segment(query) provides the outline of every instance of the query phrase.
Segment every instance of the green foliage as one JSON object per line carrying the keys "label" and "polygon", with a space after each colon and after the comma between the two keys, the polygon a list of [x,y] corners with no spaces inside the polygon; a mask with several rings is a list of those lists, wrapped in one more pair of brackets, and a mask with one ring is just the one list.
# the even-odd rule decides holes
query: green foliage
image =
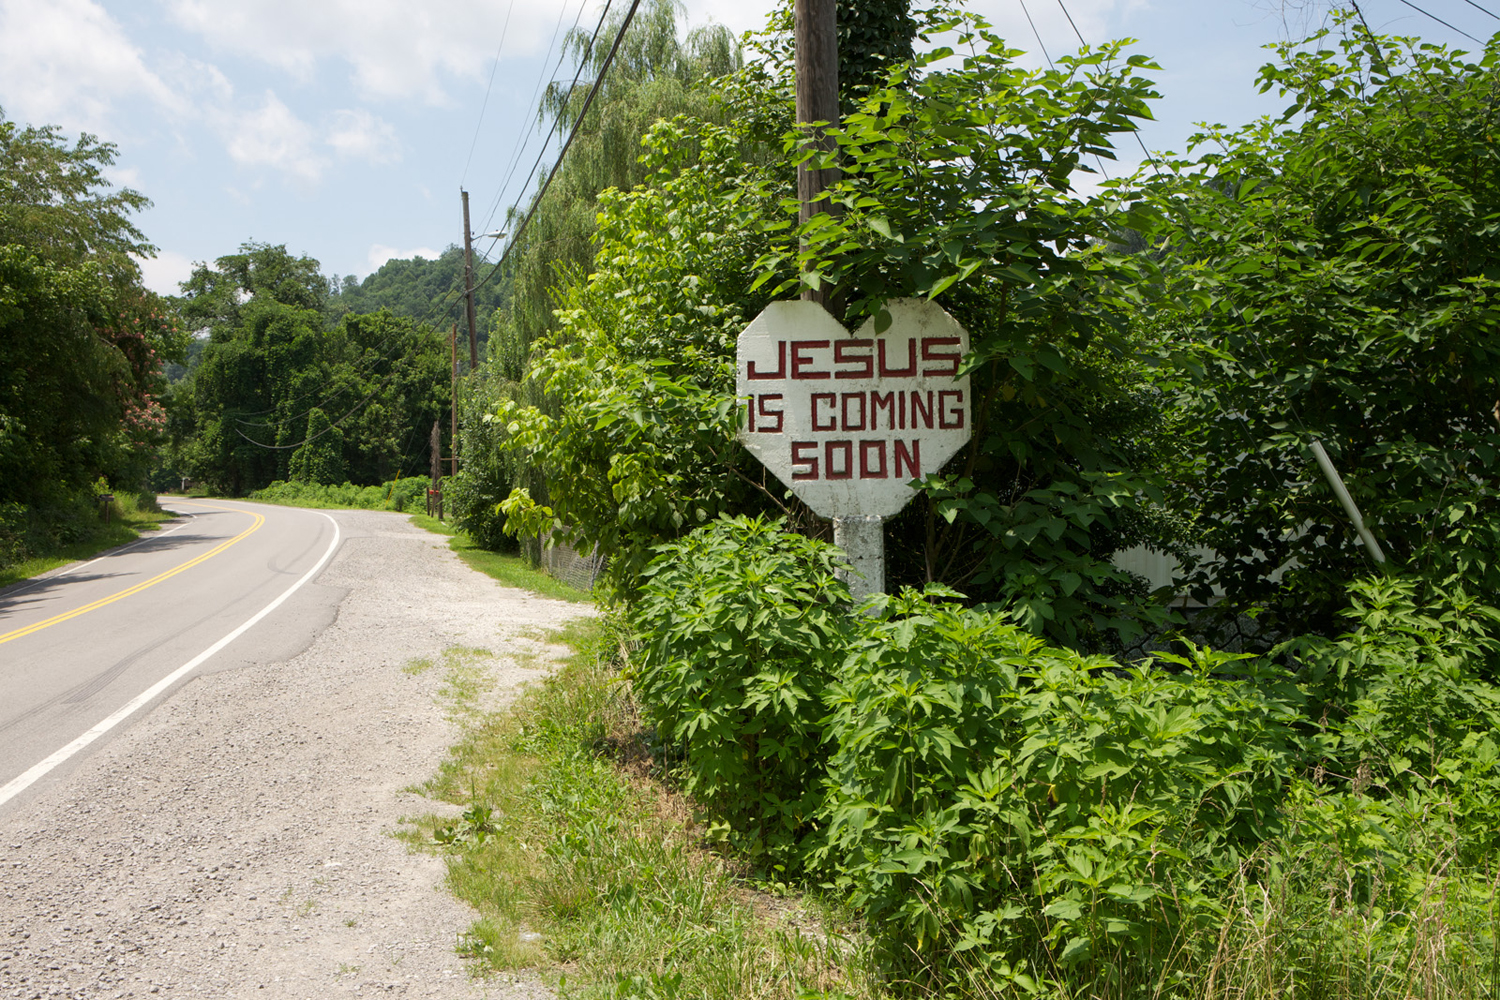
{"label": "green foliage", "polygon": [[1292,662],[1314,700],[1321,724],[1324,779],[1338,787],[1391,800],[1444,801],[1459,834],[1453,851],[1464,864],[1492,857],[1500,842],[1500,691],[1495,687],[1500,611],[1457,590],[1420,602],[1421,581],[1409,578],[1370,578],[1351,585],[1352,605],[1344,614],[1357,627],[1338,638],[1302,637],[1283,644],[1277,650]]}
{"label": "green foliage", "polygon": [[843,554],[831,545],[786,532],[784,522],[725,517],[659,549],[630,617],[639,644],[628,675],[658,740],[680,756],[685,791],[710,810],[714,821],[710,832],[753,854],[765,853],[787,865],[796,865],[798,844],[811,828],[820,803],[819,776],[826,761],[822,695],[843,656],[849,626],[841,606],[849,600],[847,587],[833,576]]}
{"label": "green foliage", "polygon": [[12,555],[76,541],[76,509],[88,506],[87,484],[103,475],[124,489],[142,485],[155,448],[165,439],[162,362],[180,357],[186,341],[161,299],[141,287],[135,257],[155,253],[128,217],[150,204],[138,191],[112,188],[104,173],[114,161],[115,147],[84,134],[71,146],[56,127],[22,127],[0,115],[0,504],[25,507],[24,515],[8,505],[7,523],[26,522],[27,543],[4,543]]}
{"label": "green foliage", "polygon": [[[703,82],[730,72],[739,65],[739,50],[729,30],[717,25],[680,33],[681,7],[673,0],[648,0],[637,13],[598,95],[551,187],[536,208],[522,241],[510,251],[509,273],[497,280],[513,282],[514,297],[502,318],[499,333],[510,341],[500,349],[527,356],[533,343],[554,328],[553,311],[563,305],[556,286],[565,273],[588,274],[593,268],[593,238],[600,194],[611,189],[628,191],[655,170],[639,162],[640,141],[658,121],[684,114],[713,121],[724,121],[727,115]],[[575,29],[566,40],[567,49],[585,65],[583,80],[576,89],[556,80],[548,86],[538,110],[541,122],[555,120],[561,131],[573,128],[594,75],[600,73],[609,46],[589,47],[590,32]],[[531,205],[511,211],[507,224],[514,228]],[[612,37],[622,15],[616,14],[601,36]]]}
{"label": "green foliage", "polygon": [[289,472],[294,481],[320,485],[332,485],[345,480],[342,455],[343,445],[343,433],[332,425],[322,410],[315,407],[310,411],[303,443],[292,454]]}
{"label": "green foliage", "polygon": [[[1369,569],[1358,539],[1306,449],[1310,439],[1322,440],[1388,555],[1438,585],[1460,582],[1480,593],[1500,587],[1493,551],[1500,541],[1499,452],[1493,385],[1500,373],[1496,285],[1500,254],[1500,165],[1493,154],[1500,38],[1472,57],[1411,39],[1369,35],[1356,19],[1345,18],[1338,43],[1324,33],[1305,45],[1285,45],[1260,74],[1261,87],[1288,96],[1287,112],[1238,129],[1215,128],[1193,140],[1207,151],[1197,161],[1163,164],[1161,207],[1171,224],[1156,235],[1168,282],[1155,318],[1191,383],[1178,402],[1185,412],[1183,446],[1201,462],[1188,484],[1207,543],[1223,556],[1203,576],[1227,591],[1226,611],[1264,604],[1261,622],[1273,633],[1332,632],[1344,603],[1344,583]],[[1278,570],[1294,561],[1299,570],[1280,578]]]}
{"label": "green foliage", "polygon": [[445,479],[443,486],[445,502],[450,506],[453,522],[458,529],[467,533],[478,547],[493,551],[515,548],[506,532],[507,516],[499,507],[510,494],[510,480],[498,477],[492,467],[476,470],[471,467]]}
{"label": "green foliage", "polygon": [[910,62],[914,56],[913,41],[918,29],[917,20],[912,16],[910,0],[837,0],[837,21],[839,68],[839,86],[842,110],[847,114],[872,90],[883,86],[891,69],[902,63]]}
{"label": "green foliage", "polygon": [[240,245],[239,252],[218,258],[213,265],[197,263],[188,280],[182,284],[181,313],[195,329],[210,331],[216,341],[225,339],[244,323],[246,310],[269,301],[303,310],[322,311],[328,294],[328,286],[320,271],[320,262],[304,254],[293,258],[284,245],[272,245],[250,241]]}
{"label": "green foliage", "polygon": [[139,269],[133,257],[154,255],[155,251],[129,217],[151,205],[145,196],[128,188],[114,190],[104,171],[115,163],[116,147],[85,133],[71,146],[56,126],[22,127],[0,114],[0,244],[27,246],[42,258],[68,265],[94,261],[105,280],[119,287],[138,283]]}
{"label": "green foliage", "polygon": [[247,243],[241,254],[220,258],[214,267],[200,266],[184,289],[183,314],[209,325],[212,334],[188,382],[178,385],[173,397],[182,411],[174,420],[178,466],[214,489],[238,495],[284,478],[331,484],[347,479],[373,484],[429,468],[430,428],[448,407],[451,381],[446,340],[431,328],[382,311],[366,315],[344,314],[333,328],[325,326],[316,260],[292,257],[282,248]]}
{"label": "green foliage", "polygon": [[[331,323],[347,313],[366,314],[386,309],[395,315],[421,323],[430,322],[449,312],[460,299],[464,288],[464,259],[462,246],[448,246],[437,259],[422,258],[392,259],[357,283],[351,274],[338,282],[330,280],[330,292],[325,308]],[[490,265],[483,260],[486,245],[477,242],[474,249],[476,329],[482,352],[489,338],[491,318],[510,301],[510,284],[497,277],[490,281]],[[467,366],[466,357],[461,357],[461,364]]]}
{"label": "green foliage", "polygon": [[749,461],[734,442],[733,339],[764,304],[764,299],[746,292],[746,275],[760,248],[755,234],[738,222],[746,210],[743,176],[749,168],[733,155],[740,139],[729,129],[685,120],[659,123],[649,136],[645,162],[655,170],[650,183],[627,193],[607,192],[601,199],[595,271],[567,285],[557,333],[540,343],[529,374],[544,405],[524,406],[502,399],[489,421],[505,447],[542,480],[506,509],[529,532],[540,526],[522,508],[547,507],[546,526],[559,528],[580,549],[596,545],[608,559],[607,581],[622,596],[632,593],[654,547],[733,509],[759,510],[768,500],[742,470]]}
{"label": "green foliage", "polygon": [[858,641],[829,694],[831,756],[825,810],[828,835],[819,857],[832,876],[866,911],[892,961],[933,984],[966,979],[972,987],[1031,989],[1049,974],[1118,984],[1124,954],[1161,955],[1162,945],[1217,917],[1216,901],[1203,879],[1235,872],[1244,856],[1280,828],[1279,802],[1300,758],[1292,728],[1300,698],[1285,677],[1231,655],[1196,650],[1190,658],[1167,657],[1181,674],[1146,665],[1122,671],[1113,661],[1053,648],[1002,618],[910,592],[877,601],[875,621]]}
{"label": "green foliage", "polygon": [[250,494],[248,498],[255,501],[296,506],[398,511],[413,514],[425,511],[426,495],[429,480],[421,477],[409,477],[388,482],[378,486],[360,486],[350,483],[323,485],[299,481],[276,481]]}
{"label": "green foliage", "polygon": [[1255,984],[1295,982],[1319,995],[1407,998],[1416,982],[1490,983],[1496,973],[1495,890],[1485,870],[1497,846],[1497,719],[1488,624],[1498,612],[1454,594],[1440,607],[1413,606],[1414,581],[1368,581],[1353,588],[1359,628],[1339,640],[1310,638],[1284,647],[1295,674],[1262,659],[1191,646],[1133,666],[1049,645],[1002,614],[960,606],[944,588],[877,597],[860,613],[839,603],[847,594],[829,577],[837,551],[759,521],[725,518],[661,549],[631,618],[638,635],[629,675],[643,715],[718,836],[782,871],[805,869],[860,908],[888,981],[922,996],[1180,996],[1234,997]]}
{"label": "green foliage", "polygon": [[[1120,223],[1128,192],[1106,183],[1103,194],[1084,196],[1072,189],[1074,174],[1112,156],[1111,141],[1149,114],[1150,84],[1135,74],[1153,64],[1114,43],[1059,60],[1056,69],[1031,71],[977,16],[959,15],[947,22],[965,53],[961,68],[935,68],[954,51],[944,46],[922,53],[912,66],[893,66],[831,133],[842,178],[827,195],[833,210],[794,227],[790,219],[767,224],[772,240],[758,279],[786,294],[801,285],[834,289],[852,324],[870,313],[881,331],[887,299],[916,295],[935,297],[971,332],[972,444],[922,485],[927,499],[892,522],[888,578],[897,584],[940,581],[961,588],[974,599],[1015,607],[1027,629],[1079,648],[1125,648],[1166,619],[1165,611],[1135,578],[1111,565],[1110,555],[1137,542],[1183,554],[1185,535],[1163,509],[1162,453],[1172,429],[1144,358],[1146,343],[1126,325],[1151,285],[1151,261],[1117,255],[1099,239]],[[807,160],[800,131],[784,137],[786,154]],[[785,216],[797,215],[796,201],[782,201]],[[919,12],[926,22],[944,11]]]}

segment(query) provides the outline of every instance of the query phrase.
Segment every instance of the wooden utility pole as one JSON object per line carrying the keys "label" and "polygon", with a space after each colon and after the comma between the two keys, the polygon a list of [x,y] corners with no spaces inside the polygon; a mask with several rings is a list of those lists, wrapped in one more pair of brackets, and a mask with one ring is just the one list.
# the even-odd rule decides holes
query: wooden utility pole
{"label": "wooden utility pole", "polygon": [[450,474],[456,474],[458,470],[457,404],[458,400],[458,365],[456,349],[457,323],[453,322],[450,334],[450,349],[452,357],[451,431],[450,442]]}
{"label": "wooden utility pole", "polygon": [[430,481],[427,497],[426,513],[431,517],[436,509],[439,520],[443,520],[442,485],[443,476],[442,469],[440,421],[435,419],[430,434]]}
{"label": "wooden utility pole", "polygon": [[[794,0],[796,115],[799,125],[821,121],[836,126],[839,121],[838,49],[837,38],[837,0]],[[814,199],[838,180],[838,168],[816,169],[810,162],[798,166],[798,191],[801,204],[800,219],[804,223],[817,213],[831,210],[826,201],[814,204]],[[809,146],[832,152],[837,146],[821,129],[809,129]],[[817,290],[805,289],[801,298],[827,306],[830,289],[826,287]]]}
{"label": "wooden utility pole", "polygon": [[461,189],[463,213],[465,260],[465,276],[467,319],[471,360],[471,371],[476,370],[478,366],[477,351],[477,337],[474,295],[474,282],[472,260],[472,235],[470,224],[468,191]]}

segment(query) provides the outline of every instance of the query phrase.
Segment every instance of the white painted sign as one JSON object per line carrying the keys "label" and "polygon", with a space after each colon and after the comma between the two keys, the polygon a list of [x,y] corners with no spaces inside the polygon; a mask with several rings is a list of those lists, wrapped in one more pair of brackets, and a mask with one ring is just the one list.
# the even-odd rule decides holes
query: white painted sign
{"label": "white painted sign", "polygon": [[739,337],[737,349],[737,392],[743,408],[739,441],[817,514],[830,518],[858,516],[891,517],[916,495],[909,483],[939,470],[969,439],[971,430],[969,377],[957,373],[969,345],[966,331],[940,307],[923,298],[887,302],[893,324],[877,336],[873,318],[851,334],[819,304],[802,300],[771,303]]}

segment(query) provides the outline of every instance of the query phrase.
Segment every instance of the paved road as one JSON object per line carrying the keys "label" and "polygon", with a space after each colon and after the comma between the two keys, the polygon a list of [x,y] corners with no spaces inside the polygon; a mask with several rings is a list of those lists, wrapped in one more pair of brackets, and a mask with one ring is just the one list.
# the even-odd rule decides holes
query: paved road
{"label": "paved road", "polygon": [[287,659],[304,649],[333,618],[344,591],[318,586],[315,580],[340,542],[336,520],[320,512],[233,501],[163,499],[162,506],[182,516],[136,542],[64,572],[0,589],[0,808],[64,777],[70,765],[193,674]]}

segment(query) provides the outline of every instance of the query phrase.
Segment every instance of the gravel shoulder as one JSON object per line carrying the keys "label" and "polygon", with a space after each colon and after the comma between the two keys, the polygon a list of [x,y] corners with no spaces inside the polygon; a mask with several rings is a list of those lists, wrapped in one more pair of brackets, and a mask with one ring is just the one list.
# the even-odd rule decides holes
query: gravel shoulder
{"label": "gravel shoulder", "polygon": [[[201,674],[81,763],[65,781],[24,803],[0,820],[0,997],[211,997],[306,998],[340,994],[535,1000],[552,994],[536,980],[472,979],[453,946],[475,915],[445,890],[440,858],[412,853],[391,835],[404,816],[448,808],[405,790],[430,776],[458,734],[435,696],[444,679],[438,670],[407,672],[402,666],[456,646],[492,650],[500,697],[541,676],[532,636],[591,609],[503,587],[459,562],[441,538],[411,526],[402,514],[334,511],[346,538],[318,585],[348,590],[333,623],[305,650],[288,661]],[[275,628],[275,615],[256,627]]]}

